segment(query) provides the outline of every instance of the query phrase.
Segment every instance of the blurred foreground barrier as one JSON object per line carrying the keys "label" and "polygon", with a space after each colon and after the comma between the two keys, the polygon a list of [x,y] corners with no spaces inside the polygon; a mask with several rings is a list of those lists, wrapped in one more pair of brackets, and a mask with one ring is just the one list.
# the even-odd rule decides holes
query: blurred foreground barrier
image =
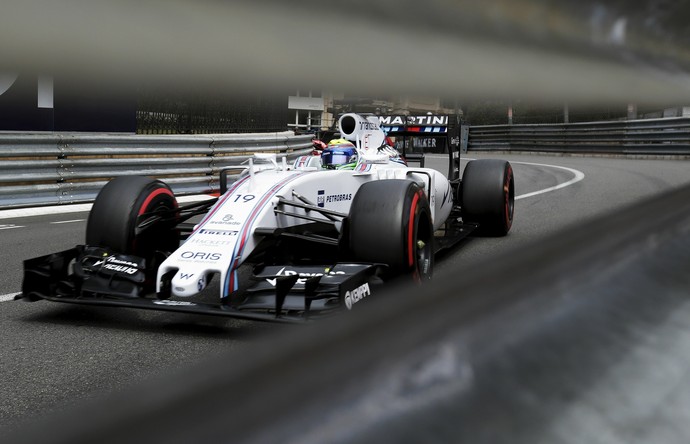
{"label": "blurred foreground barrier", "polygon": [[32,206],[79,203],[92,201],[102,186],[111,178],[124,175],[143,175],[158,178],[169,184],[177,195],[212,193],[219,190],[219,172],[222,167],[242,163],[255,152],[275,152],[289,157],[311,151],[311,135],[296,136],[291,132],[243,134],[146,136],[142,135],[94,135],[62,134],[28,135],[0,134],[0,209]]}
{"label": "blurred foreground barrier", "polygon": [[690,186],[609,215],[577,225],[498,259],[437,278],[428,288],[402,287],[357,306],[357,310],[332,320],[264,337],[254,348],[228,354],[162,379],[87,405],[21,431],[8,442],[49,443],[143,443],[240,442],[325,443],[359,442],[576,443],[687,443],[690,426]]}
{"label": "blurred foreground barrier", "polygon": [[501,150],[592,154],[658,155],[690,155],[690,118],[665,118],[661,119],[632,120],[559,124],[531,124],[470,126],[469,149],[476,151],[490,151]]}
{"label": "blurred foreground barrier", "polygon": [[[497,0],[486,2],[467,0],[397,0],[329,2],[311,0],[279,1],[196,2],[187,0],[150,0],[137,6],[135,14],[128,2],[81,0],[48,1],[4,0],[0,23],[0,41],[13,43],[0,46],[0,58],[6,71],[52,73],[57,78],[90,81],[107,88],[119,87],[131,92],[145,84],[189,92],[203,90],[216,94],[231,91],[346,91],[380,97],[385,95],[426,96],[430,93],[449,99],[532,98],[559,104],[566,100],[605,103],[687,103],[690,96],[690,32],[684,19],[690,12],[687,1],[645,0],[634,2],[590,0]],[[347,39],[313,37],[332,35],[333,23],[324,16],[349,25]],[[335,43],[340,58],[355,61],[334,67],[319,55],[331,54]],[[409,60],[413,54],[416,58],[403,69],[392,70],[393,64]],[[185,40],[179,38],[179,24],[185,25]],[[381,51],[365,50],[375,43]],[[227,42],[252,42],[232,46]]]}

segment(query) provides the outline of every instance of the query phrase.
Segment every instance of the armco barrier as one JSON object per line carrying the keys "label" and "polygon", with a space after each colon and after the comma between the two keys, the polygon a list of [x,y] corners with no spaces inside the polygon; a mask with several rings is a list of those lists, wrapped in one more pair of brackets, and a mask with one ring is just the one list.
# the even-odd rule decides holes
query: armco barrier
{"label": "armco barrier", "polygon": [[[159,178],[169,184],[178,195],[184,195],[215,192],[219,189],[218,173],[223,167],[243,162],[255,152],[276,152],[280,155],[293,156],[309,152],[311,145],[311,135],[296,136],[291,132],[246,134],[145,136],[141,135],[45,134],[20,135],[14,134],[0,134],[0,209],[47,205],[80,203],[92,201],[102,186],[112,177],[138,174]],[[642,155],[690,155],[690,118],[675,118],[558,124],[470,126],[468,150],[479,151],[523,151],[565,153]]]}
{"label": "armco barrier", "polygon": [[469,150],[480,151],[522,151],[597,154],[652,155],[690,155],[690,118],[673,118],[558,124],[470,126]]}
{"label": "armco barrier", "polygon": [[311,145],[311,135],[296,136],[291,132],[269,133],[208,135],[181,135],[159,136],[123,135],[36,134],[30,135],[0,134],[0,209],[89,202],[93,200],[102,186],[113,177],[128,175],[144,175],[158,178],[169,184],[178,195],[218,192],[220,169],[246,161],[255,152],[273,152],[290,157],[309,152]]}

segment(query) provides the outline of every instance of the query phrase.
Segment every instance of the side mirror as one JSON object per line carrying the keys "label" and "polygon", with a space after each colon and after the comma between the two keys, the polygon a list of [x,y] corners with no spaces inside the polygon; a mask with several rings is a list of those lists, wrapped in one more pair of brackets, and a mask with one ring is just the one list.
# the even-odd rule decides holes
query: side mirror
{"label": "side mirror", "polygon": [[230,170],[228,169],[224,169],[220,171],[220,195],[224,195],[228,189],[228,174]]}

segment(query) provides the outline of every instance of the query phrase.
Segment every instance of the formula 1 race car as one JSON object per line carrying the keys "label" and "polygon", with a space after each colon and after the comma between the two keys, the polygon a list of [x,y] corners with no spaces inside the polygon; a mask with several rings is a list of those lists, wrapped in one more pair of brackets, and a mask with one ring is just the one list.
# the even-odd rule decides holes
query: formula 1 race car
{"label": "formula 1 race car", "polygon": [[[274,154],[257,154],[246,164],[222,169],[220,197],[180,207],[171,189],[161,181],[139,176],[118,177],[110,181],[98,194],[88,218],[85,244],[65,251],[24,261],[23,299],[30,301],[42,299],[71,303],[119,306],[211,314],[272,321],[303,321],[355,306],[381,283],[395,277],[423,283],[433,275],[434,255],[478,229],[489,235],[505,236],[511,228],[514,202],[514,180],[510,163],[498,160],[476,160],[468,163],[461,178],[458,142],[448,144],[449,176],[425,166],[423,156],[407,156],[421,166],[412,168],[389,144],[376,116],[345,114],[337,121],[342,143],[332,150],[326,148],[323,155],[302,156],[290,164]],[[220,302],[215,294],[210,302],[205,290],[215,275],[220,281]],[[396,135],[407,131],[404,124]]]}

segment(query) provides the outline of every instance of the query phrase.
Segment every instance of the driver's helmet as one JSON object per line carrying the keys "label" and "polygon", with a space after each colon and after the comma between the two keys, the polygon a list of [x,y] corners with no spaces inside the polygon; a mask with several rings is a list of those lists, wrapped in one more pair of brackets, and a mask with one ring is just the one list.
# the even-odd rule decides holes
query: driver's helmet
{"label": "driver's helmet", "polygon": [[345,139],[334,139],[329,142],[328,145],[321,154],[322,163],[325,168],[332,169],[354,169],[357,162],[357,154],[355,146],[350,142]]}

